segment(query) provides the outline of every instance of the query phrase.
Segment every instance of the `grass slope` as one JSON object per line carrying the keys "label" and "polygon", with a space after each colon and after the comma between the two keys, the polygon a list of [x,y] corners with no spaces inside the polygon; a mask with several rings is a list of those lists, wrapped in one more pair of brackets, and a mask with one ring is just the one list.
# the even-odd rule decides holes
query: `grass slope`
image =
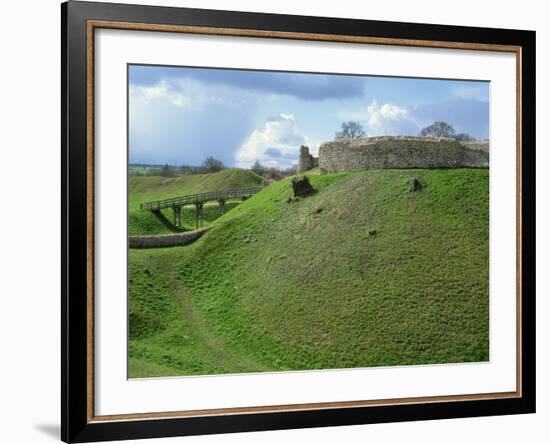
{"label": "grass slope", "polygon": [[[153,250],[129,250],[130,308],[130,377],[332,368],[483,361],[488,359],[488,169],[452,169],[444,170],[371,170],[309,177],[318,193],[296,202],[286,203],[292,191],[288,179],[275,183],[215,221],[208,233],[190,246]],[[424,186],[421,192],[408,192],[408,179],[417,176]]]}
{"label": "grass slope", "polygon": [[[184,207],[182,214],[182,229],[176,229],[169,223],[165,223],[153,214],[139,208],[140,203],[174,197],[213,191],[220,191],[232,189],[247,188],[261,186],[263,178],[248,170],[236,169],[225,169],[215,173],[186,175],[173,178],[167,178],[159,176],[129,176],[128,181],[128,231],[129,235],[164,234],[176,231],[185,231],[194,228],[194,207]],[[206,226],[220,216],[219,209],[216,203],[210,203],[204,206],[203,215],[203,221]],[[172,215],[170,210],[163,210],[163,215],[171,222]],[[237,202],[227,202],[226,211],[237,205]]]}

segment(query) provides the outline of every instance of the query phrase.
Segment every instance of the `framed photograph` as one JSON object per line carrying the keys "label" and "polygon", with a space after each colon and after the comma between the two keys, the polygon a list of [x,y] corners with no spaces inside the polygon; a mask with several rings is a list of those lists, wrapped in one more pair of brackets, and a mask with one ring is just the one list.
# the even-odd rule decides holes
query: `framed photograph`
{"label": "framed photograph", "polygon": [[528,413],[535,412],[535,32],[525,31],[69,1],[62,5],[62,440],[80,442]]}

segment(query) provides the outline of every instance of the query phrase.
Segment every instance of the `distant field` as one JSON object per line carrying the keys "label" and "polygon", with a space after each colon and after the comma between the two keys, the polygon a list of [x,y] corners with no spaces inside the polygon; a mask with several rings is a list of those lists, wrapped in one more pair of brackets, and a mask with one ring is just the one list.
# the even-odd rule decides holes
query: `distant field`
{"label": "distant field", "polygon": [[139,165],[129,165],[128,169],[128,173],[130,176],[137,175],[151,175],[157,173],[161,173],[159,172],[163,169],[162,168],[161,166]]}
{"label": "distant field", "polygon": [[[368,170],[327,175],[309,174],[317,193],[293,203],[286,202],[292,193],[289,178],[274,183],[221,217],[212,214],[209,232],[189,246],[129,251],[129,377],[205,374],[485,361],[489,359],[488,239],[489,235],[489,173],[487,169],[416,170]],[[206,191],[259,185],[262,178],[244,170],[225,170],[215,174],[164,179],[157,177],[129,177],[130,234],[158,233],[165,229],[155,217],[138,209],[139,202]],[[408,180],[416,176],[425,187],[419,192],[408,192]]]}
{"label": "distant field", "polygon": [[205,173],[207,172],[205,167],[200,166],[180,165],[158,165],[136,164],[130,164],[128,167],[128,176],[153,176],[176,177],[182,175]]}
{"label": "distant field", "polygon": [[[257,187],[262,185],[263,178],[248,170],[234,169],[225,169],[216,173],[184,175],[173,178],[167,178],[159,176],[130,176],[128,182],[129,209],[128,224],[128,235],[153,234],[164,234],[176,231],[195,229],[194,207],[184,207],[182,214],[182,228],[177,230],[168,224],[164,224],[151,212],[141,210],[139,204],[144,202],[212,191],[220,191],[241,188]],[[205,206],[203,213],[203,221],[206,226],[220,215],[217,203],[213,203]],[[172,217],[171,210],[163,210],[163,214],[169,221]],[[226,202],[226,210],[233,208],[239,202]]]}

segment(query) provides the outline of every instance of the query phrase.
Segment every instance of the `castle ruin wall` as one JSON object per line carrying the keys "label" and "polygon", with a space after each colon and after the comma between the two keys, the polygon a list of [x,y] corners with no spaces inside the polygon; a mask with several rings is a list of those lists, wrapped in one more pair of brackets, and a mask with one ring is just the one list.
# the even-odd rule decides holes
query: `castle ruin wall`
{"label": "castle ruin wall", "polygon": [[337,140],[323,143],[319,150],[319,166],[321,171],[328,172],[346,171],[355,169],[372,168],[446,168],[469,167],[489,167],[489,141],[459,142],[453,139],[424,137],[405,137],[383,136],[357,139]]}

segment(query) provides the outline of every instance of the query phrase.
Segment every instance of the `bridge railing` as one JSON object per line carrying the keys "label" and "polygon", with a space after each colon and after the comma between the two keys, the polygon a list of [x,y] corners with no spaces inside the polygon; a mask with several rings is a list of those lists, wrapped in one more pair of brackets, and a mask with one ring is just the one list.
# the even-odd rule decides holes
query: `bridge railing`
{"label": "bridge railing", "polygon": [[226,200],[232,198],[244,198],[252,196],[261,190],[261,187],[257,187],[253,188],[239,189],[203,193],[172,198],[148,202],[142,203],[140,205],[141,210],[158,211],[165,208],[170,208],[179,207],[192,204],[199,204],[211,201]]}

